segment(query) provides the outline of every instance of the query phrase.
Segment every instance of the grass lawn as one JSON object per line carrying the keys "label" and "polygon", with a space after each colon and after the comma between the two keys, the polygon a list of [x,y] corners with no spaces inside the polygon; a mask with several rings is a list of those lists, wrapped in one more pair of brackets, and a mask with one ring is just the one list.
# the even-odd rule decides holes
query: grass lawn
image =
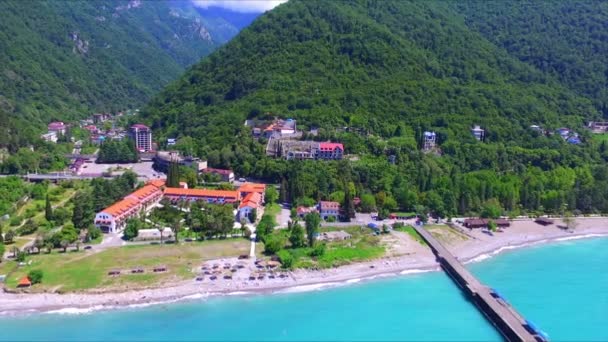
{"label": "grass lawn", "polygon": [[426,245],[426,243],[422,238],[415,230],[412,226],[406,225],[405,226],[401,226],[394,229],[397,231],[404,232],[406,233],[415,240],[422,244],[422,245]]}
{"label": "grass lawn", "polygon": [[355,262],[369,260],[381,257],[385,254],[385,248],[381,243],[379,237],[372,234],[371,230],[357,226],[351,227],[342,227],[338,228],[326,227],[320,229],[320,232],[342,230],[351,234],[351,239],[340,241],[336,241],[326,242],[326,249],[324,254],[318,257],[310,257],[311,248],[288,249],[294,258],[293,268],[329,268],[349,264]]}
{"label": "grass lawn", "polygon": [[[64,292],[102,288],[121,289],[143,287],[160,283],[168,283],[193,277],[192,268],[200,266],[203,260],[237,256],[241,254],[249,254],[250,242],[244,239],[229,239],[186,243],[178,245],[135,245],[113,248],[98,253],[82,252],[54,253],[28,256],[27,261],[32,260],[32,264],[17,269],[7,277],[6,284],[8,288],[15,288],[18,281],[31,270],[40,269],[44,272],[43,283],[31,288],[38,291],[53,289]],[[160,265],[165,265],[168,269],[167,273],[153,274],[151,268]],[[145,268],[145,273],[136,275],[124,274],[134,267],[141,267]],[[122,275],[115,277],[111,277],[106,274],[112,269],[119,269],[123,271]],[[16,264],[12,261],[6,263]]]}

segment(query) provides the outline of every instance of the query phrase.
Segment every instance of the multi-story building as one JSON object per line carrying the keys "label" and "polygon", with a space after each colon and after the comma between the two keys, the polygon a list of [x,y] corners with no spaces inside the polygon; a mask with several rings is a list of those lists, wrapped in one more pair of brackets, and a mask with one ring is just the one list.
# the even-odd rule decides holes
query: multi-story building
{"label": "multi-story building", "polygon": [[340,204],[338,202],[328,201],[320,201],[318,205],[318,207],[319,213],[322,219],[327,220],[331,217],[337,219],[339,215],[340,208]]}
{"label": "multi-story building", "polygon": [[203,170],[207,168],[207,161],[202,160],[199,158],[189,157],[185,157],[181,155],[178,151],[158,151],[153,159],[154,164],[153,165],[154,169],[161,172],[168,172],[169,166],[172,162],[176,162],[180,165],[189,167],[194,168],[197,172],[201,172]]}
{"label": "multi-story building", "polygon": [[344,150],[343,144],[339,143],[332,143],[326,142],[324,143],[320,143],[316,146],[314,155],[315,159],[332,160],[340,160],[343,158]]}
{"label": "multi-story building", "polygon": [[161,188],[164,182],[162,184],[150,182],[143,187],[135,191],[112,205],[97,213],[94,220],[94,224],[104,233],[115,233],[121,231],[125,227],[127,219],[138,216],[142,212],[150,208],[161,200],[163,196]]}
{"label": "multi-story building", "polygon": [[136,124],[131,126],[130,133],[130,137],[134,140],[137,150],[141,152],[149,152],[153,150],[152,143],[152,132],[150,128],[142,124]]}

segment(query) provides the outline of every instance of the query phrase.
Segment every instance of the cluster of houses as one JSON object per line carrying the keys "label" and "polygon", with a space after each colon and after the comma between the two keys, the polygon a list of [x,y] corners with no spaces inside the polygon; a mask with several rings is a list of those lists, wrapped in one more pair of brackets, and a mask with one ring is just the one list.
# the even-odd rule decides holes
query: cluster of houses
{"label": "cluster of houses", "polygon": [[183,201],[191,202],[202,201],[207,203],[235,205],[239,203],[235,216],[236,221],[248,220],[252,211],[260,209],[264,202],[265,184],[246,183],[236,190],[190,189],[184,184],[180,188],[166,187],[164,180],[151,180],[141,188],[126,196],[121,200],[115,203],[96,214],[94,221],[95,226],[105,233],[115,233],[124,229],[127,219],[138,217],[157,204],[164,198],[169,200],[173,205]]}

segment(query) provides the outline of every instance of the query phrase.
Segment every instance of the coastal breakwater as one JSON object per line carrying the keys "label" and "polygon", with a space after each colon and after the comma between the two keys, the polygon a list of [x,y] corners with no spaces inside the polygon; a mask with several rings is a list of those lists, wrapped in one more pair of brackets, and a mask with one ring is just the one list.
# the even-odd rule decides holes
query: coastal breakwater
{"label": "coastal breakwater", "polygon": [[479,281],[436,239],[425,229],[421,226],[415,226],[414,228],[419,235],[426,241],[433,251],[442,267],[455,283],[466,293],[481,312],[497,329],[507,341],[547,341],[546,337],[528,322],[510,305],[502,298]]}

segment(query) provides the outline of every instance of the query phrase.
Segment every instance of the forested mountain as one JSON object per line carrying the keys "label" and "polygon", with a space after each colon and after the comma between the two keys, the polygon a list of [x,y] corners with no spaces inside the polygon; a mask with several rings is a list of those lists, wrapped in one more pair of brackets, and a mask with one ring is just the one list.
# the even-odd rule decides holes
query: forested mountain
{"label": "forested mountain", "polygon": [[[234,28],[213,27],[213,17],[203,18],[189,1],[149,1],[129,0],[73,1],[30,1],[8,0],[0,2],[0,93],[0,111],[12,119],[3,126],[20,126],[15,120],[27,122],[29,126],[41,126],[50,120],[82,117],[94,111],[113,111],[141,105],[170,81],[179,76],[184,69],[212,51],[236,33]],[[21,138],[14,135],[3,136],[0,145],[15,145],[15,141],[4,141]]]}
{"label": "forested mountain", "polygon": [[[563,5],[567,2],[558,0],[529,11],[560,21],[544,32],[541,24],[527,23],[517,32],[516,23],[527,21],[526,2],[495,3],[503,17],[483,20],[472,14],[486,2],[460,4],[446,1],[291,0],[262,15],[227,44],[191,68],[179,80],[170,84],[142,111],[142,118],[152,125],[159,140],[165,137],[181,137],[176,148],[207,158],[210,166],[233,168],[238,175],[251,176],[281,183],[281,199],[306,204],[322,199],[344,200],[346,192],[360,197],[368,209],[430,212],[441,216],[492,213],[564,213],[566,208],[583,212],[608,212],[608,143],[595,140],[583,127],[586,120],[601,118],[602,105],[593,94],[604,90],[603,86],[583,77],[586,62],[570,61],[571,56],[583,56],[603,65],[602,45],[605,20],[598,24],[603,3]],[[264,141],[255,141],[243,123],[247,118],[276,116],[296,118],[301,129],[320,128],[314,139],[344,142],[346,153],[357,156],[341,162],[289,162],[264,156]],[[440,153],[420,152],[421,136],[424,130],[435,130]],[[563,125],[579,133],[580,144],[569,144],[553,131]],[[515,46],[524,41],[521,51],[547,63],[536,63],[500,42],[513,41]],[[479,123],[486,131],[485,141],[476,141],[469,130]],[[602,65],[590,75],[601,82]],[[559,13],[546,13],[562,7],[575,9]],[[523,46],[532,45],[541,41],[548,49]],[[590,37],[580,37],[588,24]],[[541,133],[529,125],[542,125]],[[584,12],[597,7],[593,15]]]}
{"label": "forested mountain", "polygon": [[599,0],[581,1],[457,1],[451,2],[453,8],[464,16],[468,27],[480,33],[488,40],[503,48],[513,56],[545,73],[554,77],[573,90],[591,100],[604,116],[608,118],[608,2]]}
{"label": "forested mountain", "polygon": [[468,29],[463,20],[442,2],[368,1],[296,1],[280,6],[262,16],[227,45],[188,71],[179,81],[172,84],[161,94],[146,112],[157,128],[161,128],[173,135],[178,133],[205,138],[212,131],[211,137],[230,138],[245,119],[270,111],[295,117],[305,123],[329,127],[351,126],[368,129],[381,136],[391,136],[400,123],[445,127],[447,136],[468,136],[468,128],[474,124],[482,124],[490,130],[490,140],[507,140],[518,137],[532,124],[543,124],[554,127],[561,123],[582,124],[582,117],[593,117],[598,115],[590,101],[564,86],[556,79],[513,57],[478,34]]}

